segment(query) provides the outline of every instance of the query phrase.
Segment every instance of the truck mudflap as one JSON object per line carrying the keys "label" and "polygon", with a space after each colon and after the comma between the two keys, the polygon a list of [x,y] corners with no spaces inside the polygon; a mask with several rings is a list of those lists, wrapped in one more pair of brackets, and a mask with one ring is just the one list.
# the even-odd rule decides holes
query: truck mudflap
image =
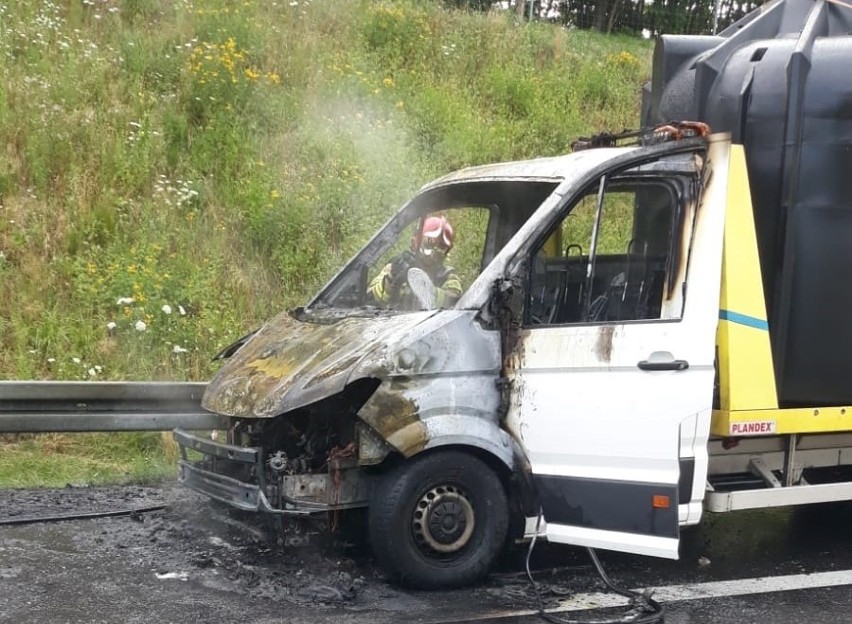
{"label": "truck mudflap", "polygon": [[[177,429],[172,433],[180,449],[178,479],[180,484],[214,499],[245,511],[265,512],[289,515],[305,515],[329,510],[329,506],[290,499],[282,495],[275,497],[281,499],[281,507],[275,506],[270,502],[264,476],[264,459],[262,449],[257,447],[243,447],[221,443]],[[187,451],[195,451],[203,456],[200,460],[191,460]],[[223,474],[226,470],[235,474],[247,475],[244,479]]]}

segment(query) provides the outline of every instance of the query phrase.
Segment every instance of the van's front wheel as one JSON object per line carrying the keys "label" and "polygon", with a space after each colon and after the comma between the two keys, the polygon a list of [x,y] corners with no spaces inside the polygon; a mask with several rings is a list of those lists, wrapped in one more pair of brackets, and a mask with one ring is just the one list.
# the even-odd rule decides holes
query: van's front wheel
{"label": "van's front wheel", "polygon": [[370,543],[379,562],[394,579],[404,584],[422,588],[456,587],[472,583],[485,575],[504,544],[508,523],[508,507],[505,490],[497,475],[487,464],[472,455],[456,450],[438,451],[405,462],[382,478],[372,498],[369,514]]}

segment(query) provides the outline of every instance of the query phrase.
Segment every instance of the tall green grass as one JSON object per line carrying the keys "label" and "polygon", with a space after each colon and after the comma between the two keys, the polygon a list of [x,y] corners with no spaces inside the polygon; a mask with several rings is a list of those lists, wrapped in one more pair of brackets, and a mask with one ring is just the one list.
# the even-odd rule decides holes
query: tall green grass
{"label": "tall green grass", "polygon": [[10,436],[0,447],[0,484],[4,487],[29,488],[44,486],[63,486],[67,484],[96,484],[117,482],[147,482],[175,476],[176,454],[167,434],[153,433],[136,434],[130,433],[91,433],[87,434],[51,434]]}
{"label": "tall green grass", "polygon": [[418,186],[433,177],[464,165],[561,153],[579,135],[637,125],[641,84],[649,77],[650,46],[646,42],[514,21],[512,12],[487,14],[448,10],[439,2],[349,0],[247,1],[209,0],[85,0],[78,2],[0,0],[0,379],[206,380],[214,371],[210,355],[278,310],[304,302]]}

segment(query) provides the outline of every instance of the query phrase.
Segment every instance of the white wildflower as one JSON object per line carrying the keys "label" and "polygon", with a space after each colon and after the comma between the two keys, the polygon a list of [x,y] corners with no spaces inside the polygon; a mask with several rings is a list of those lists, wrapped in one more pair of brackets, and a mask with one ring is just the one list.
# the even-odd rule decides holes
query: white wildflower
{"label": "white wildflower", "polygon": [[163,310],[161,311],[167,315],[169,315],[172,313],[172,309],[170,305],[166,304],[164,304],[161,309]]}
{"label": "white wildflower", "polygon": [[134,326],[136,330],[141,332],[146,330],[147,326],[145,322],[141,320],[138,320],[135,324],[135,326]]}
{"label": "white wildflower", "polygon": [[128,305],[133,303],[134,299],[131,297],[119,297],[116,303],[116,305],[122,306],[120,305]]}
{"label": "white wildflower", "polygon": [[115,322],[111,321],[106,324],[107,329],[110,331],[114,330],[116,327],[117,326]]}
{"label": "white wildflower", "polygon": [[89,376],[93,377],[96,376],[97,373],[95,369],[93,368],[89,368],[88,371]]}
{"label": "white wildflower", "polygon": [[172,352],[176,354],[185,353],[189,352],[188,351],[188,350],[176,344],[173,347]]}
{"label": "white wildflower", "polygon": [[73,357],[72,360],[72,362],[76,364],[80,364],[81,363],[81,359],[77,357]]}
{"label": "white wildflower", "polygon": [[49,358],[47,358],[47,362],[49,363],[53,363],[57,360],[55,358],[51,357]]}
{"label": "white wildflower", "polygon": [[185,316],[186,314],[186,310],[180,305],[178,305],[178,310],[181,316]]}

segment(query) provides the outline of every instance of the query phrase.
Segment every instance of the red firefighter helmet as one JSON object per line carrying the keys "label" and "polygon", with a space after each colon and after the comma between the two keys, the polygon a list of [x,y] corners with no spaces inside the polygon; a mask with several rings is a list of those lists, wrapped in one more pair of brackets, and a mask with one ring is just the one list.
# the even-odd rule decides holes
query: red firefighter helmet
{"label": "red firefighter helmet", "polygon": [[419,252],[426,257],[431,257],[436,251],[441,255],[445,255],[449,252],[453,245],[454,237],[454,232],[452,227],[448,220],[443,216],[429,216],[422,221],[420,228],[412,241],[412,247],[415,252]]}

